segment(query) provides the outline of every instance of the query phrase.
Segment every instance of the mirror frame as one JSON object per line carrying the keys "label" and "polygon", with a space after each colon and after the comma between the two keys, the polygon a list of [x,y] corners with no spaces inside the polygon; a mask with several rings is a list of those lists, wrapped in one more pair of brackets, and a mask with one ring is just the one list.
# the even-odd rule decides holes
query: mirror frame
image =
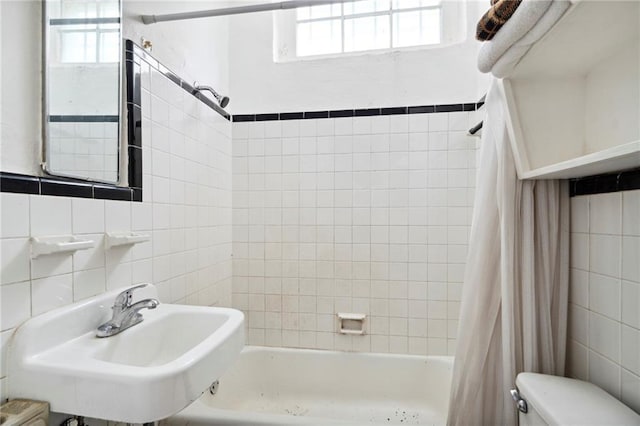
{"label": "mirror frame", "polygon": [[42,6],[42,74],[42,112],[42,126],[41,169],[46,176],[59,177],[89,182],[94,182],[117,186],[122,185],[126,175],[123,171],[123,157],[122,153],[126,126],[122,124],[127,117],[124,112],[125,99],[124,94],[125,54],[124,56],[125,44],[122,28],[123,18],[123,0],[118,0],[119,18],[118,16],[119,30],[118,37],[120,41],[118,67],[118,103],[117,160],[116,181],[103,180],[58,172],[50,169],[51,152],[49,148],[50,140],[49,88],[50,30],[51,25],[48,16],[48,4],[50,0],[42,0]]}

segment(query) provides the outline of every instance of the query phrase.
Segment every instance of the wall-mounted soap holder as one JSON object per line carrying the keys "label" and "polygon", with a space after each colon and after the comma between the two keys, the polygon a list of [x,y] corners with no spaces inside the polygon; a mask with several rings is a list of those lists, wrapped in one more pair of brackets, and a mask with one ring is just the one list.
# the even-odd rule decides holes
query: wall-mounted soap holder
{"label": "wall-mounted soap holder", "polygon": [[131,232],[124,232],[120,233],[107,233],[105,236],[105,248],[109,249],[116,246],[129,245],[137,244],[149,241],[150,239],[150,235]]}
{"label": "wall-mounted soap holder", "polygon": [[31,257],[36,258],[43,255],[71,252],[88,249],[94,247],[94,241],[79,238],[72,235],[63,235],[59,236],[35,237],[31,237]]}
{"label": "wall-mounted soap holder", "polygon": [[365,323],[366,315],[359,313],[337,313],[338,321],[338,328],[340,333],[342,334],[361,335],[365,334]]}

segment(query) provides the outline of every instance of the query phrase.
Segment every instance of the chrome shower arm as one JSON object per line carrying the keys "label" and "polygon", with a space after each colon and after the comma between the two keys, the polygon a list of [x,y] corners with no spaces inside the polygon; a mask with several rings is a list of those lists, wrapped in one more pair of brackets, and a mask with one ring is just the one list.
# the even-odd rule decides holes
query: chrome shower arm
{"label": "chrome shower arm", "polygon": [[222,108],[224,108],[228,105],[229,101],[229,97],[221,95],[210,86],[203,85],[199,85],[194,81],[192,93],[194,94],[198,93],[202,91],[207,91],[211,93],[217,101]]}
{"label": "chrome shower arm", "polygon": [[216,98],[219,96],[220,96],[211,86],[201,85],[196,85],[194,84],[193,92],[207,91],[211,92]]}

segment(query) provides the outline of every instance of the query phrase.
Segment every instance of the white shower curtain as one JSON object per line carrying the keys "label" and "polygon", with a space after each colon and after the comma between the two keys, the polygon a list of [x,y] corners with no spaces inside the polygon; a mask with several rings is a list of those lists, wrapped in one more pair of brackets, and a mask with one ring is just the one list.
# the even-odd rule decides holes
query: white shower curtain
{"label": "white shower curtain", "polygon": [[517,412],[508,391],[515,387],[516,374],[523,371],[560,375],[564,374],[567,318],[569,237],[568,232],[569,198],[567,182],[554,180],[518,181],[506,124],[501,89],[494,81],[487,96],[481,151],[469,251],[465,275],[448,421],[449,426],[493,425],[517,425]]}

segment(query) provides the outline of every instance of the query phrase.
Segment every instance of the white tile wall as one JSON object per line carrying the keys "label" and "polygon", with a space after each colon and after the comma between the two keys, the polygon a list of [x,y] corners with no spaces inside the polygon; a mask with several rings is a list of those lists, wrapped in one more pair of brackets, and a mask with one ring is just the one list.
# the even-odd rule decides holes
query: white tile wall
{"label": "white tile wall", "polygon": [[[33,315],[116,288],[151,281],[159,287],[161,302],[231,306],[232,249],[231,206],[231,124],[161,75],[154,72],[150,79],[147,67],[143,81],[143,98],[154,100],[143,104],[144,202],[126,202],[2,193],[0,197],[1,222],[0,241],[1,245],[0,328],[3,360],[8,337],[16,326]],[[93,249],[77,252],[73,255],[61,254],[30,259],[29,236],[72,234],[95,240],[96,245]],[[104,250],[104,233],[129,230],[152,234],[151,242]],[[6,369],[3,363],[0,375],[0,399],[6,398]],[[166,118],[170,109],[172,120]]]}
{"label": "white tile wall", "polygon": [[49,167],[57,173],[112,182],[116,182],[118,178],[118,123],[73,123],[61,122],[50,124],[50,144]]}
{"label": "white tile wall", "polygon": [[640,190],[576,197],[572,198],[572,233],[571,284],[569,318],[570,323],[569,334],[568,369],[571,376],[592,382],[600,386],[640,413],[640,275],[639,271],[640,257]]}
{"label": "white tile wall", "polygon": [[[467,247],[475,179],[476,138],[466,136],[467,129],[475,123],[470,112],[242,123],[233,123],[233,306],[246,312],[248,344],[362,351],[426,354],[450,354],[454,352],[461,286]],[[367,313],[367,334],[359,337],[337,334],[336,312]]]}

